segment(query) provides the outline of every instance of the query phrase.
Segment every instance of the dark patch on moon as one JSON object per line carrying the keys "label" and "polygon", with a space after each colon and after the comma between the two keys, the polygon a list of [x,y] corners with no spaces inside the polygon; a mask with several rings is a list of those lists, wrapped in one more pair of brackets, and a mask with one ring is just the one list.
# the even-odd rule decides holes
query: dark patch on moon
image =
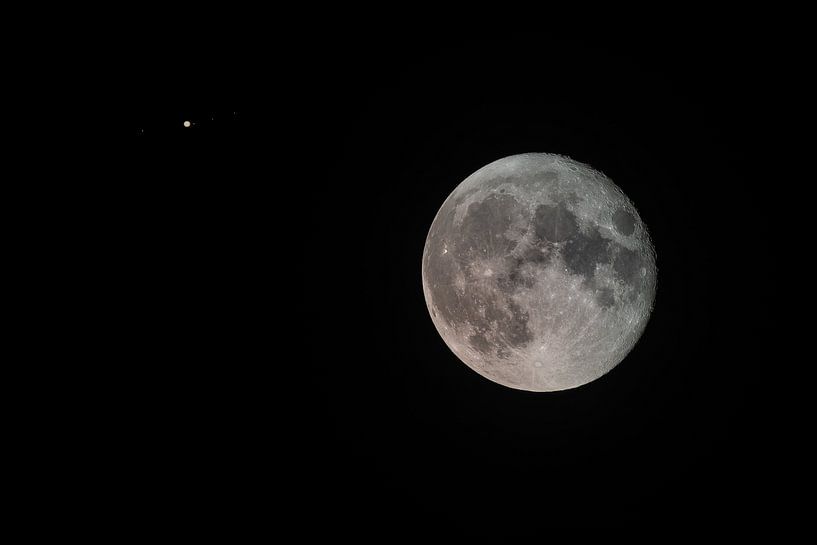
{"label": "dark patch on moon", "polygon": [[523,215],[524,209],[512,196],[495,194],[490,196],[479,202],[474,202],[469,205],[461,226],[457,231],[457,245],[460,250],[460,255],[472,248],[476,250],[491,249],[492,255],[507,255],[519,242],[508,239],[504,235],[514,221],[520,221],[524,219]]}
{"label": "dark patch on moon", "polygon": [[507,293],[514,293],[519,287],[530,288],[535,284],[535,277],[532,273],[537,269],[544,269],[550,261],[552,255],[545,250],[539,248],[531,247],[525,250],[517,257],[510,256],[506,259],[507,267],[507,273],[498,277],[497,282],[499,289]]}
{"label": "dark patch on moon", "polygon": [[596,297],[596,301],[599,306],[603,308],[610,308],[614,306],[615,302],[614,294],[612,289],[608,288],[600,288],[597,292]]}
{"label": "dark patch on moon", "polygon": [[566,265],[571,272],[583,276],[587,282],[593,277],[597,264],[609,262],[609,241],[601,236],[599,230],[594,228],[589,235],[578,233],[565,244],[562,254]]}
{"label": "dark patch on moon", "polygon": [[430,237],[430,251],[436,253],[436,258],[426,260],[426,270],[429,289],[437,310],[433,317],[438,316],[452,326],[471,326],[477,333],[469,337],[468,342],[477,350],[484,352],[503,343],[515,347],[523,346],[532,340],[533,334],[528,326],[528,314],[509,297],[515,288],[526,284],[525,275],[518,271],[517,276],[506,278],[504,287],[502,278],[487,280],[488,284],[483,286],[473,285],[467,292],[462,294],[454,287],[457,279],[465,276],[468,267],[464,266],[472,261],[456,259],[451,252],[443,254],[438,239]]}
{"label": "dark patch on moon", "polygon": [[540,248],[531,247],[525,250],[522,254],[520,258],[524,263],[529,263],[543,267],[549,262],[552,254]]}
{"label": "dark patch on moon", "polygon": [[[486,249],[499,256],[508,256],[517,243],[504,237],[505,232],[513,222],[522,222],[523,209],[515,199],[506,195],[492,195],[481,202],[471,203],[460,227],[455,226],[453,207],[439,214],[428,239],[428,251],[425,264],[428,287],[440,318],[454,326],[469,325],[480,332],[468,341],[477,349],[485,349],[502,341],[514,346],[520,346],[532,340],[532,332],[528,329],[528,315],[509,298],[508,292],[496,289],[499,279],[489,280],[490,284],[481,288],[472,287],[463,294],[454,286],[469,274],[469,264]],[[490,330],[496,331],[496,339],[493,335]],[[509,281],[521,280],[521,277]]]}
{"label": "dark patch on moon", "polygon": [[497,294],[491,293],[486,295],[484,311],[484,320],[480,319],[480,316],[473,316],[470,322],[472,324],[479,327],[484,327],[487,329],[488,324],[495,323],[493,322],[500,323],[508,319],[507,313],[505,311],[499,303]]}
{"label": "dark patch on moon", "polygon": [[625,210],[618,208],[614,213],[612,217],[614,228],[623,235],[628,236],[634,232],[636,220],[632,214]]}
{"label": "dark patch on moon", "polygon": [[578,227],[575,216],[561,203],[557,206],[545,205],[540,205],[536,208],[533,221],[536,236],[541,240],[556,243],[565,241],[569,239],[578,231]]}
{"label": "dark patch on moon", "polygon": [[[458,322],[470,325],[476,332],[468,337],[469,344],[476,350],[484,354],[488,353],[502,346],[520,348],[524,346],[533,339],[533,334],[528,326],[529,315],[511,300],[503,297],[502,304],[494,296],[489,296],[483,310],[484,316],[480,314],[480,310],[463,300],[461,311],[456,317]],[[491,333],[491,328],[495,329],[496,333]]]}
{"label": "dark patch on moon", "polygon": [[477,333],[469,336],[468,341],[471,346],[480,353],[485,354],[490,353],[492,345],[481,333]]}
{"label": "dark patch on moon", "polygon": [[499,329],[500,337],[507,340],[508,345],[519,348],[523,347],[533,339],[533,335],[528,326],[529,315],[511,299],[507,300],[511,315],[511,320],[503,322],[499,322]]}
{"label": "dark patch on moon", "polygon": [[520,259],[513,259],[509,264],[507,274],[501,275],[497,280],[497,287],[505,293],[513,294],[519,287],[529,288],[533,286],[535,282],[533,278],[529,275],[525,274],[524,269],[525,262]]}
{"label": "dark patch on moon", "polygon": [[624,247],[620,247],[614,259],[613,264],[614,270],[622,281],[635,290],[640,287],[641,281],[640,271],[642,264],[641,258],[636,252]]}

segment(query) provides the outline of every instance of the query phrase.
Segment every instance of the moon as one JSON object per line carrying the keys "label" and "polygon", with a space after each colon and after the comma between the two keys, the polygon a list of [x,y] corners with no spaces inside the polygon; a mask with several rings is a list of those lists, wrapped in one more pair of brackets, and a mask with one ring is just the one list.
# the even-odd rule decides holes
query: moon
{"label": "moon", "polygon": [[563,156],[545,153],[529,153],[504,157],[478,170],[459,184],[444,202],[433,221],[426,239],[422,261],[422,281],[426,304],[435,327],[450,350],[472,370],[499,384],[517,389],[539,392],[572,389],[598,379],[619,364],[635,345],[645,329],[654,304],[657,274],[654,245],[634,205],[608,177],[587,165]]}

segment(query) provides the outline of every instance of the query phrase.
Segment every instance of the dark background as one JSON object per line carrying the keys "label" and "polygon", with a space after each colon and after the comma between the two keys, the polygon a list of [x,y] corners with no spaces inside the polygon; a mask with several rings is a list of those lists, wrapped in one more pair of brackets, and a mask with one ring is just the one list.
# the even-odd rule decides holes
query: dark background
{"label": "dark background", "polygon": [[[653,39],[584,40],[518,36],[512,40],[476,40],[419,46],[411,43],[381,50],[353,49],[342,72],[346,91],[339,102],[333,95],[344,156],[325,186],[332,198],[316,217],[331,217],[330,229],[319,231],[311,248],[322,248],[320,273],[343,294],[318,327],[335,331],[334,341],[318,348],[320,367],[330,372],[328,419],[335,425],[326,450],[330,469],[322,509],[344,523],[361,518],[402,526],[436,523],[483,532],[525,532],[560,526],[728,526],[772,517],[769,427],[763,418],[774,395],[762,393],[764,377],[762,349],[753,340],[764,336],[766,295],[755,287],[768,266],[753,258],[752,273],[745,274],[746,256],[766,243],[757,204],[764,199],[752,164],[756,146],[763,145],[764,94],[757,76],[758,56],[728,39],[696,42]],[[446,347],[429,318],[421,288],[420,263],[426,234],[440,205],[459,182],[485,164],[510,154],[541,151],[564,154],[604,171],[632,199],[651,232],[658,254],[658,287],[655,309],[641,341],[618,367],[597,381],[573,390],[546,394],[516,391],[489,382],[465,366]]]}
{"label": "dark background", "polygon": [[[304,520],[328,530],[386,527],[422,529],[440,524],[463,530],[521,533],[559,526],[724,526],[774,520],[780,433],[768,420],[779,382],[764,369],[769,293],[756,285],[770,274],[768,261],[757,256],[771,242],[762,205],[767,196],[757,158],[775,139],[770,112],[780,93],[768,77],[781,69],[773,53],[748,37],[724,32],[665,34],[659,28],[651,34],[589,38],[538,32],[505,38],[436,39],[412,32],[333,33],[307,46],[258,50],[244,43],[177,53],[159,64],[143,63],[131,122],[140,178],[128,203],[154,217],[149,228],[133,229],[128,240],[170,266],[176,313],[162,313],[168,337],[184,331],[208,362],[175,363],[158,389],[169,409],[159,420],[187,426],[188,432],[171,440],[184,453],[209,445],[210,484],[189,479],[201,512],[228,510],[247,520],[266,514],[271,497],[284,500]],[[604,377],[574,390],[538,394],[505,388],[478,376],[450,352],[433,326],[423,299],[420,264],[425,237],[440,204],[464,178],[491,161],[524,151],[565,154],[604,172],[631,198],[650,231],[657,251],[658,287],[654,311],[641,341],[620,365]],[[202,326],[173,329],[174,316]],[[282,453],[296,458],[282,465],[270,461]],[[282,433],[291,425],[298,440]]]}

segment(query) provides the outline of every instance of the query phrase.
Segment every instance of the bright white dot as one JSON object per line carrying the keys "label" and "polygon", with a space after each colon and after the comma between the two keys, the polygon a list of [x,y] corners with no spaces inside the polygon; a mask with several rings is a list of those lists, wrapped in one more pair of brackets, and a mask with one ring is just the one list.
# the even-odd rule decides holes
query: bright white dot
{"label": "bright white dot", "polygon": [[183,124],[184,127],[189,127],[191,126],[191,122],[189,121],[184,121]]}

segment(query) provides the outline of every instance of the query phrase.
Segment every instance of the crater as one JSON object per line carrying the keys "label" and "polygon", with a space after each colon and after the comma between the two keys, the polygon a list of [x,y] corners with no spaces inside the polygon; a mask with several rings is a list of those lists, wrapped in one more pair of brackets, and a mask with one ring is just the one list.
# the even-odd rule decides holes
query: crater
{"label": "crater", "polygon": [[612,219],[614,228],[621,234],[627,236],[631,235],[635,229],[635,223],[636,221],[634,216],[626,210],[619,208],[613,213]]}

